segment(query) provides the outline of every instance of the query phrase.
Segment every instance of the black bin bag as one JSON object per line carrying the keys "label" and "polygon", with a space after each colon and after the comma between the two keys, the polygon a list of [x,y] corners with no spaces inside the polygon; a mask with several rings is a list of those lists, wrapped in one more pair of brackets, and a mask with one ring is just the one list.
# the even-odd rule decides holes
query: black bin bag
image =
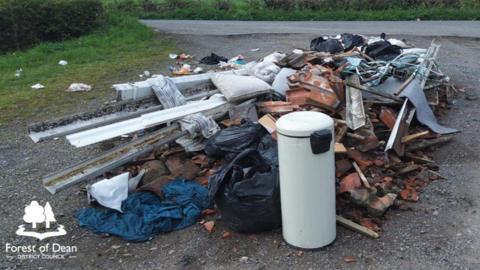
{"label": "black bin bag", "polygon": [[216,204],[221,214],[223,222],[232,230],[238,232],[249,233],[272,230],[281,227],[281,217],[279,179],[278,167],[269,165],[256,149],[248,149],[237,155],[231,162],[209,178],[209,193],[210,197]]}
{"label": "black bin bag", "polygon": [[323,52],[327,52],[333,54],[338,53],[343,51],[344,49],[342,45],[338,40],[334,39],[324,39],[323,37],[319,37],[312,40],[311,39],[310,48],[313,51]]}
{"label": "black bin bag", "polygon": [[256,148],[262,137],[267,133],[263,127],[259,124],[248,121],[244,121],[241,125],[228,127],[218,132],[206,142],[204,150],[207,156],[214,158],[222,158],[226,160],[231,160],[242,151],[249,148]]}

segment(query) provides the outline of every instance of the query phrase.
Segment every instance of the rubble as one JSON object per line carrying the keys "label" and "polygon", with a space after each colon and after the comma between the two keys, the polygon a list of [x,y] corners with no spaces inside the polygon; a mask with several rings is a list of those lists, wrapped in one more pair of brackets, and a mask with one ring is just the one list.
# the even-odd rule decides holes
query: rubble
{"label": "rubble", "polygon": [[[214,72],[170,78],[154,74],[145,81],[113,85],[118,97],[117,103],[89,113],[34,125],[29,128],[31,138],[36,142],[66,135],[71,144],[80,147],[134,133],[129,141],[96,157],[44,178],[44,185],[53,193],[81,181],[95,179],[105,174],[113,176],[126,172],[136,175],[144,169],[145,173],[135,193],[149,191],[163,199],[163,189],[177,178],[187,179],[200,185],[209,187],[210,197],[202,207],[206,208],[210,200],[216,202],[223,219],[228,221],[219,225],[229,224],[238,231],[270,230],[279,226],[278,198],[269,197],[258,187],[248,187],[248,193],[240,195],[243,180],[257,181],[264,187],[271,187],[270,194],[276,194],[276,189],[266,184],[275,181],[278,164],[276,149],[276,122],[282,115],[298,111],[314,111],[326,113],[335,120],[335,166],[337,205],[337,223],[373,238],[378,238],[382,223],[390,208],[399,207],[402,201],[416,202],[422,198],[421,191],[429,182],[443,177],[429,154],[437,146],[450,141],[458,130],[440,125],[435,115],[448,109],[452,104],[457,90],[448,77],[442,73],[436,60],[440,46],[432,42],[428,49],[416,48],[406,41],[349,34],[343,34],[336,37],[321,37],[311,41],[310,50],[298,49],[286,54],[275,52],[258,61],[246,62],[242,55],[228,58],[212,54],[202,59],[200,63],[216,67]],[[173,75],[189,74],[199,68],[194,56],[170,54],[170,58],[178,62]],[[241,198],[266,196],[256,209],[252,209]],[[214,229],[215,221],[207,221],[202,224],[210,234]],[[255,212],[273,215],[272,219],[265,220],[255,216]],[[239,155],[253,155],[252,160],[240,162]],[[205,209],[203,215],[216,214],[215,209]],[[130,235],[125,239],[145,239],[146,235],[136,238]],[[229,231],[224,231],[222,238],[230,237]],[[238,219],[237,214],[248,218]],[[117,202],[115,209],[121,210]]]}

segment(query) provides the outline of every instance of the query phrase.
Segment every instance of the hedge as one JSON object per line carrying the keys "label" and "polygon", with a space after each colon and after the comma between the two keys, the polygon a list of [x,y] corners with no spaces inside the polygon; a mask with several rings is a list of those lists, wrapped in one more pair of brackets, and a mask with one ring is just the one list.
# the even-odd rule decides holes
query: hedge
{"label": "hedge", "polygon": [[24,49],[40,42],[49,41],[59,41],[80,36],[89,32],[100,25],[104,14],[104,10],[100,0],[0,0],[0,53],[4,53],[8,51]]}

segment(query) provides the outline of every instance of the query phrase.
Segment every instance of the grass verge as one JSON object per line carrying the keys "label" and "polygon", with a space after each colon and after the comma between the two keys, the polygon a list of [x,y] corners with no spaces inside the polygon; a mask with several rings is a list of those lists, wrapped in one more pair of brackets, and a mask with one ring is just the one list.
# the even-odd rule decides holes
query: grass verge
{"label": "grass verge", "polygon": [[[138,22],[136,18],[118,14],[110,14],[105,26],[91,34],[77,39],[55,43],[44,43],[26,51],[7,54],[0,57],[0,123],[4,123],[12,120],[39,119],[41,115],[51,117],[75,107],[82,106],[82,101],[94,99],[100,97],[111,95],[110,83],[117,81],[125,81],[124,74],[140,71],[166,59],[168,54],[174,47],[173,41],[157,37],[153,31]],[[76,82],[93,85],[93,89],[89,92],[65,92],[69,85]],[[45,84],[45,89],[35,90],[30,87],[37,83]],[[15,78],[15,70],[22,67],[23,71],[19,78]],[[58,65],[58,61],[62,59],[68,61],[68,65],[64,66]]]}

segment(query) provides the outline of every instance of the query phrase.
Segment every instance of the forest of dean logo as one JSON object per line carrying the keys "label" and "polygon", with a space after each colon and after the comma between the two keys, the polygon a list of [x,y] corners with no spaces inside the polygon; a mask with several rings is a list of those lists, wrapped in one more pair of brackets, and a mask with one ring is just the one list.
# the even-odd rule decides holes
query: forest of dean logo
{"label": "forest of dean logo", "polygon": [[27,225],[23,224],[19,226],[16,235],[32,237],[42,240],[50,237],[66,235],[66,230],[65,232],[64,226],[57,223],[51,206],[48,201],[43,207],[37,201],[33,201],[25,207],[23,219],[26,223],[30,223],[32,225]]}

